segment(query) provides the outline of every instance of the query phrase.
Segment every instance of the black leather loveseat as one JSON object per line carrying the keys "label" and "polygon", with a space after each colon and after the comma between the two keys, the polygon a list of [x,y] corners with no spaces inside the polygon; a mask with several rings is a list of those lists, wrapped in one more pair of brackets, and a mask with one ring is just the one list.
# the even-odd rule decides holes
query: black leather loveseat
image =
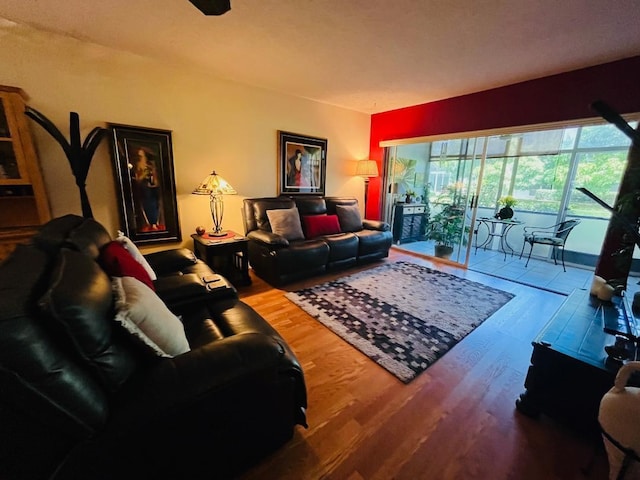
{"label": "black leather loveseat", "polygon": [[392,243],[389,223],[372,220],[363,220],[360,216],[357,199],[350,197],[331,197],[309,196],[292,197],[281,196],[249,199],[244,199],[243,214],[245,234],[248,238],[249,261],[256,274],[275,285],[286,283],[332,269],[343,268],[357,264],[387,257]]}
{"label": "black leather loveseat", "polygon": [[[264,319],[237,298],[234,288],[185,249],[168,250],[145,256],[157,277],[150,287],[132,277],[109,278],[103,268],[103,255],[113,240],[99,223],[70,215],[48,222],[28,245],[20,246],[0,267],[0,479],[85,479],[228,478],[283,444],[292,436],[295,424],[305,424],[306,393],[302,368],[284,340]],[[157,302],[139,312],[151,323],[162,307],[170,314],[181,335],[170,333],[169,343],[184,335],[186,341],[176,347],[185,353],[160,355],[114,320],[130,314],[136,300],[131,291]],[[128,291],[124,302],[115,286],[125,287],[125,281],[138,289]],[[157,299],[163,297],[173,313]]]}

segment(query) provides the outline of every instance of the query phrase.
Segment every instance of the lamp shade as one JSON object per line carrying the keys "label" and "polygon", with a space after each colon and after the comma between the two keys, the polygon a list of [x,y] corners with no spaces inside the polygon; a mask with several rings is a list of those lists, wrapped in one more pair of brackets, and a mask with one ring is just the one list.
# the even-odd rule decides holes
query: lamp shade
{"label": "lamp shade", "polygon": [[225,180],[214,171],[206,177],[192,193],[194,194],[207,195],[233,195],[237,194],[236,190]]}
{"label": "lamp shade", "polygon": [[377,162],[373,160],[362,160],[357,162],[356,175],[364,177],[378,177],[378,171]]}

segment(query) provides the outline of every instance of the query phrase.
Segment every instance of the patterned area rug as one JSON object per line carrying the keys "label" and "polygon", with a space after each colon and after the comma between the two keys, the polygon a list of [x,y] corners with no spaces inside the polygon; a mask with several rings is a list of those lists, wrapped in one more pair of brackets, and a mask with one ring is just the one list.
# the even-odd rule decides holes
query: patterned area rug
{"label": "patterned area rug", "polygon": [[296,304],[327,327],[405,383],[409,382],[515,296],[507,292],[422,266],[405,262],[388,263],[388,264],[313,287],[286,294],[287,298]]}

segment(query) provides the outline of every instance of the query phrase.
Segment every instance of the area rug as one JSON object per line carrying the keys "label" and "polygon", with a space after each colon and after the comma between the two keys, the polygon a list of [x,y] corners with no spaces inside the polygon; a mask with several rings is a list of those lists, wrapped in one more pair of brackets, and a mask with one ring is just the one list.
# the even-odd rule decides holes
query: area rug
{"label": "area rug", "polygon": [[403,382],[408,383],[515,296],[504,291],[426,267],[406,262],[394,262],[319,285],[286,294],[286,297]]}

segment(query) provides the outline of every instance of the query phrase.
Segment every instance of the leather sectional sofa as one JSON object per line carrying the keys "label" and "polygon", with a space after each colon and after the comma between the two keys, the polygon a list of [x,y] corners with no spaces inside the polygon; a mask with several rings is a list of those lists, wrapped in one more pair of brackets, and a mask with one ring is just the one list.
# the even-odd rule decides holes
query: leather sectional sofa
{"label": "leather sectional sofa", "polygon": [[248,238],[249,261],[256,274],[272,284],[279,285],[329,270],[348,267],[353,265],[387,257],[392,243],[392,237],[389,224],[385,222],[361,219],[357,200],[352,197],[299,196],[295,197],[280,196],[248,199],[244,199],[243,214],[245,234]]}
{"label": "leather sectional sofa", "polygon": [[[110,277],[104,272],[113,266],[104,255],[114,242],[100,223],[70,214],[45,224],[29,245],[21,245],[0,267],[0,479],[229,478],[289,440],[296,424],[305,425],[306,391],[302,369],[286,342],[260,315],[238,299],[234,287],[185,249],[168,250],[144,256],[156,279],[146,286],[134,276]],[[161,314],[173,318],[167,347],[151,332],[141,336],[131,334],[135,328],[122,322],[134,311],[135,294],[150,301],[137,310],[151,326]],[[118,288],[127,292],[124,301]]]}

